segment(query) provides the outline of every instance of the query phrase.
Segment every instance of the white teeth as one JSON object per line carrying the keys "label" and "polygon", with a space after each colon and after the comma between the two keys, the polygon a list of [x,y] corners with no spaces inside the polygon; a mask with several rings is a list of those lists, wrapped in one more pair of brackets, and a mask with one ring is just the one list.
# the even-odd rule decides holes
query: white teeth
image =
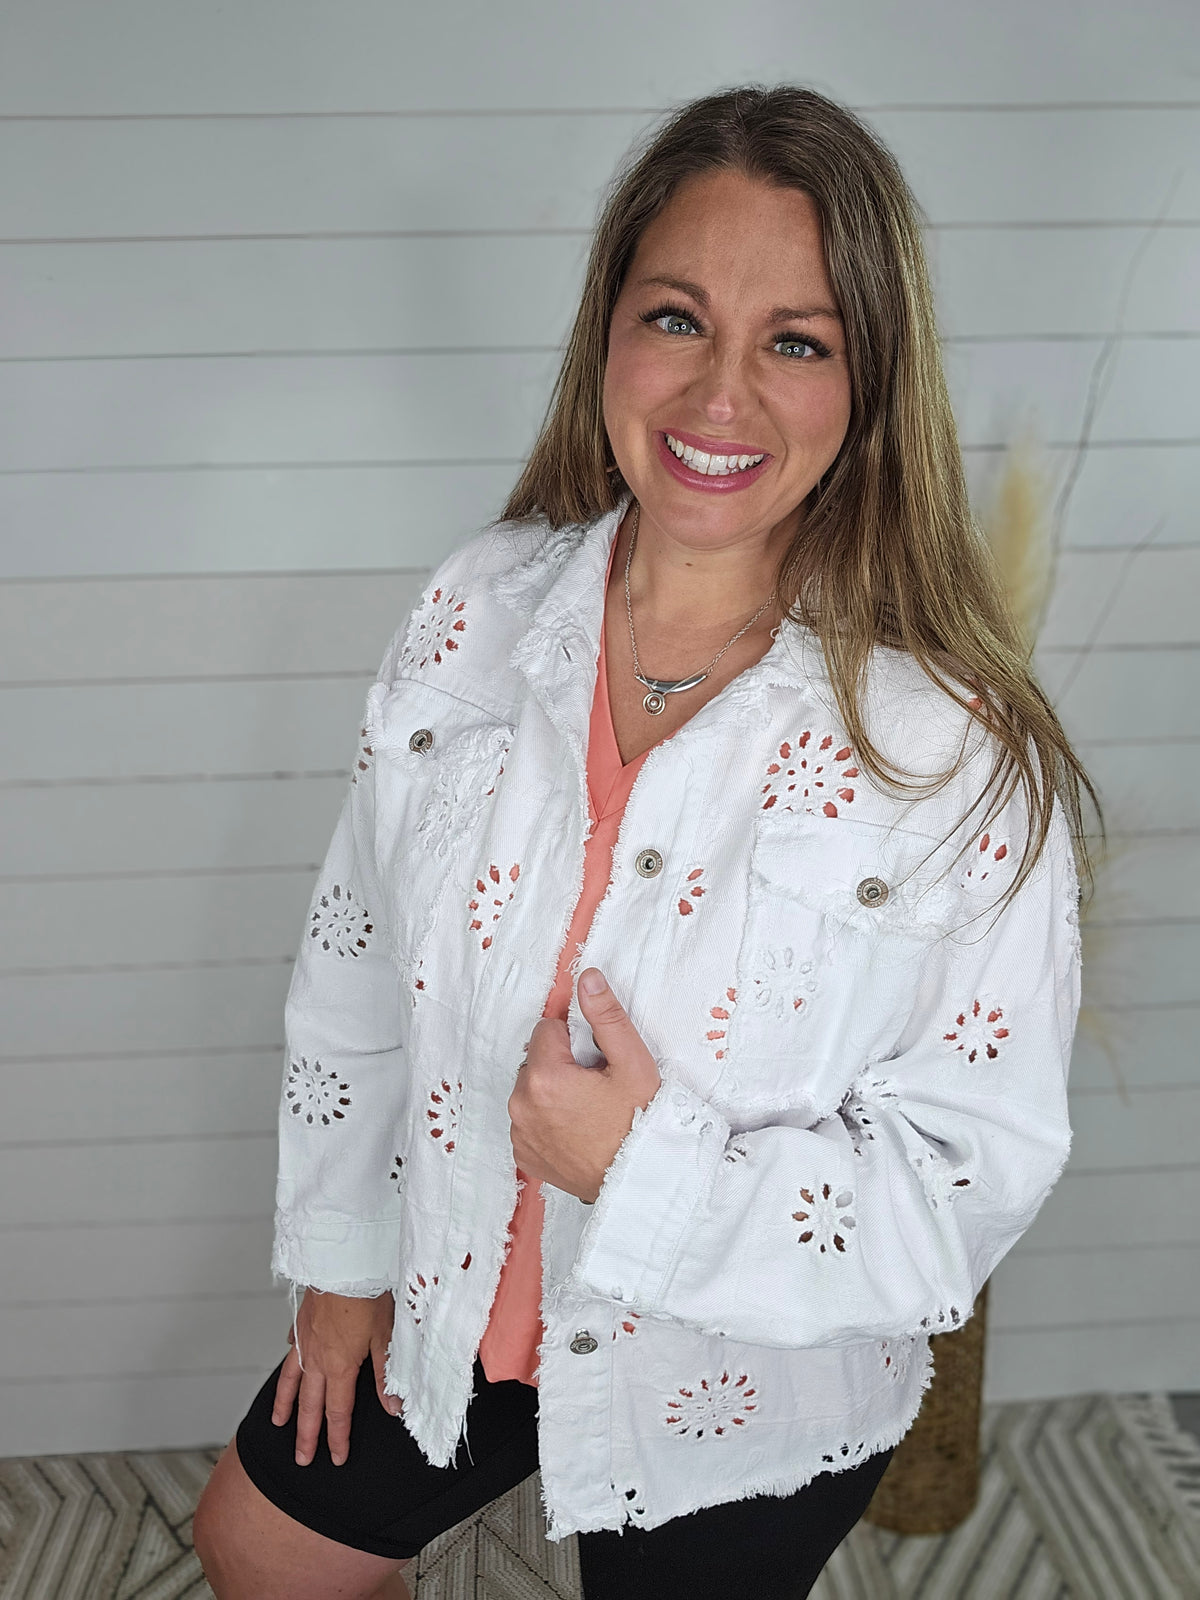
{"label": "white teeth", "polygon": [[759,464],[764,458],[763,454],[753,455],[743,454],[734,456],[710,455],[682,443],[667,433],[665,437],[671,451],[693,470],[706,475],[726,475]]}

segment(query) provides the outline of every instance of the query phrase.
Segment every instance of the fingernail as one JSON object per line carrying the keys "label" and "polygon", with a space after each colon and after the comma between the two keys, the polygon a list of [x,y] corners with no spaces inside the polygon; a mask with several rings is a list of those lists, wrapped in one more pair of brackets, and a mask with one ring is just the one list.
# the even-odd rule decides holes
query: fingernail
{"label": "fingernail", "polygon": [[597,969],[589,969],[579,978],[579,985],[582,991],[588,995],[595,996],[604,992],[607,986],[603,976]]}
{"label": "fingernail", "polygon": [[396,1397],[388,1397],[385,1403],[387,1409],[391,1415],[396,1416],[400,1415],[401,1408],[399,1399]]}

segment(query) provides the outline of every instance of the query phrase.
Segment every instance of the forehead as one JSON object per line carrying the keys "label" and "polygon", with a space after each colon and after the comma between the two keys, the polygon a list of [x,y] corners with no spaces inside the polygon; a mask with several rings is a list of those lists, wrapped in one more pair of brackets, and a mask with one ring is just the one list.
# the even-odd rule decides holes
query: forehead
{"label": "forehead", "polygon": [[663,209],[642,233],[626,280],[633,288],[647,274],[662,273],[703,284],[715,295],[723,282],[737,282],[741,294],[752,292],[756,284],[768,299],[800,286],[828,288],[820,218],[815,202],[806,194],[727,170],[694,175],[684,180]]}

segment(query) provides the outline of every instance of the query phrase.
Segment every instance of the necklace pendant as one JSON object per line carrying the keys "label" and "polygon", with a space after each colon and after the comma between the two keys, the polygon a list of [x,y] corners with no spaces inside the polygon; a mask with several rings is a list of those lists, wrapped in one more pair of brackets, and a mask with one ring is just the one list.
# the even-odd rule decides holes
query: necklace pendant
{"label": "necklace pendant", "polygon": [[665,709],[666,699],[664,695],[656,690],[652,690],[646,694],[643,700],[643,706],[647,713],[658,716]]}

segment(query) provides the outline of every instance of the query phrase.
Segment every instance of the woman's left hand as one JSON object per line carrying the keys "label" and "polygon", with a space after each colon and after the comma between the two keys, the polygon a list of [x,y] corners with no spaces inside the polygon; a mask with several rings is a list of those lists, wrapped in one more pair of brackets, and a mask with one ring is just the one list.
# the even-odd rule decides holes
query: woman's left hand
{"label": "woman's left hand", "polygon": [[[563,1020],[542,1018],[536,1024],[508,1106],[515,1163],[530,1180],[547,1182],[591,1204],[597,1198],[607,1169],[631,1126],[635,1110],[647,1106],[662,1082],[654,1058],[598,969],[588,968],[579,976],[578,1003],[607,1064],[597,1067],[582,1067],[571,1054],[568,1027]],[[596,979],[597,992],[588,988]]]}

